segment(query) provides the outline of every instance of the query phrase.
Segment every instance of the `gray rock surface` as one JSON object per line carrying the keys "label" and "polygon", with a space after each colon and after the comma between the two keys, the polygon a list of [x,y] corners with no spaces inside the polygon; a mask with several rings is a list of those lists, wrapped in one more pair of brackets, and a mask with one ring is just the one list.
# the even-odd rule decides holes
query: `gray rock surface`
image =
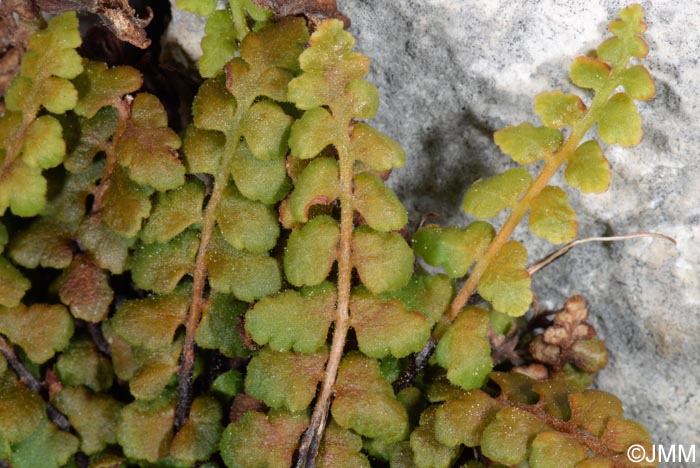
{"label": "gray rock surface", "polygon": [[[579,215],[579,236],[626,234],[639,231],[657,231],[677,239],[677,247],[659,240],[643,239],[613,244],[587,244],[534,276],[533,285],[540,303],[549,308],[559,308],[568,296],[581,293],[588,301],[595,324],[610,349],[610,364],[600,375],[597,385],[620,396],[628,416],[645,423],[657,443],[695,445],[700,464],[700,200],[700,159],[696,155],[700,142],[700,64],[697,53],[700,42],[700,6],[699,2],[643,1],[649,28],[646,38],[651,50],[646,63],[657,83],[657,98],[639,106],[645,133],[644,141],[635,148],[610,147],[605,150],[615,173],[610,190],[602,195],[582,195],[570,189],[571,202]],[[533,95],[550,89],[574,90],[568,79],[569,61],[594,49],[606,35],[606,25],[625,4],[617,1],[549,0],[526,2],[467,0],[337,0],[341,10],[351,18],[359,49],[373,59],[370,80],[378,86],[382,102],[375,125],[401,143],[408,153],[406,168],[393,174],[390,181],[408,207],[414,225],[427,212],[441,212],[443,223],[464,224],[470,222],[460,209],[464,191],[475,180],[513,166],[494,144],[491,135],[499,128],[524,121],[538,122],[532,110]],[[514,236],[528,245],[532,261],[551,251],[553,247],[522,229]],[[186,25],[175,38],[194,54],[201,31]]]}

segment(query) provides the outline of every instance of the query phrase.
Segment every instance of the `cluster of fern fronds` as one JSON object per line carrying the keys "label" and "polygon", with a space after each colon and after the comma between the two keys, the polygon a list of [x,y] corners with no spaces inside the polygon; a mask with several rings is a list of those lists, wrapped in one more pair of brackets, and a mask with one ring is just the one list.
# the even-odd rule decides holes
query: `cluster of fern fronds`
{"label": "cluster of fern fronds", "polygon": [[[571,82],[588,91],[586,98],[551,90],[534,98],[542,126],[525,123],[497,131],[494,142],[519,166],[475,183],[464,196],[464,211],[476,220],[467,226],[426,225],[410,235],[406,209],[385,181],[392,169],[403,166],[406,156],[398,144],[366,123],[378,110],[378,90],[365,80],[370,60],[354,50],[354,39],[339,19],[313,20],[311,32],[304,17],[280,17],[250,0],[234,0],[215,12],[216,1],[183,1],[182,6],[208,17],[199,69],[203,80],[192,105],[191,123],[180,135],[168,127],[166,109],[155,96],[141,91],[143,76],[129,65],[112,67],[80,57],[79,21],[73,12],[57,15],[32,36],[19,73],[8,88],[0,128],[0,458],[14,468],[135,466],[261,468],[312,467],[463,467],[527,465],[534,468],[627,466],[626,449],[633,444],[650,445],[650,436],[640,424],[623,418],[621,401],[607,392],[586,389],[608,358],[603,342],[595,337],[583,299],[575,296],[559,312],[534,311],[524,320],[532,302],[526,247],[509,237],[527,214],[531,232],[558,245],[576,238],[577,220],[564,189],[549,183],[562,166],[567,184],[588,194],[606,191],[611,175],[599,141],[583,138],[594,125],[604,144],[636,145],[643,134],[634,101],[653,98],[654,84],[645,68],[627,62],[647,55],[641,7],[627,7],[609,27],[613,36],[598,47],[597,58],[578,57],[571,66]],[[486,221],[505,209],[510,214],[500,227]],[[445,273],[431,274],[420,268],[417,257]],[[482,302],[470,306],[477,290]]]}

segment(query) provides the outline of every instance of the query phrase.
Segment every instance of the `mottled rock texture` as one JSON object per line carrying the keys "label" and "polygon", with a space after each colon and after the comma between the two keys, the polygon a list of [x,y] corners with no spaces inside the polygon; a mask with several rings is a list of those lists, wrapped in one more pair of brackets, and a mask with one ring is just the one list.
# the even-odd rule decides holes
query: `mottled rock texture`
{"label": "mottled rock texture", "polygon": [[[612,244],[589,244],[579,248],[536,275],[533,282],[540,305],[558,309],[569,295],[581,294],[588,300],[595,325],[610,349],[610,363],[596,383],[621,397],[628,415],[645,423],[658,443],[695,444],[700,452],[700,166],[700,60],[700,2],[643,1],[649,28],[646,38],[651,48],[646,64],[658,84],[656,99],[639,105],[645,133],[643,142],[635,148],[609,147],[605,152],[615,172],[609,193],[587,196],[570,189],[572,204],[579,213],[579,236],[614,235],[643,231],[661,232],[677,239],[677,247],[658,240],[644,239]],[[525,121],[537,122],[531,106],[534,94],[551,89],[574,90],[568,79],[569,62],[576,56],[587,54],[605,38],[607,24],[625,4],[617,1],[547,0],[528,2],[470,0],[337,0],[341,10],[351,18],[359,49],[372,58],[371,80],[378,86],[382,102],[375,125],[401,143],[408,153],[406,168],[392,175],[391,182],[409,209],[413,226],[428,212],[442,213],[441,223],[464,224],[470,222],[460,209],[463,194],[473,181],[513,166],[492,142],[495,129]],[[196,55],[202,25],[186,14],[174,13],[176,36],[189,53]],[[522,228],[515,236],[529,246],[532,261],[554,249]]]}

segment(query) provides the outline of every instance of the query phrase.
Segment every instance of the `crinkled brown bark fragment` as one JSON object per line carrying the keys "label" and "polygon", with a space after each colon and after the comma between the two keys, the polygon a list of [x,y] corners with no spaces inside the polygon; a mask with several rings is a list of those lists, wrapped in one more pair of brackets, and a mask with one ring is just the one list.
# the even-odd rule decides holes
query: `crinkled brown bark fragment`
{"label": "crinkled brown bark fragment", "polygon": [[32,2],[28,0],[1,0],[0,5],[0,96],[4,95],[10,83],[19,70],[21,58],[27,48],[28,40],[34,29],[31,21],[38,17],[38,11]]}
{"label": "crinkled brown bark fragment", "polygon": [[147,48],[152,42],[147,38],[145,28],[153,18],[153,11],[148,7],[148,16],[144,18],[138,18],[134,9],[129,5],[128,0],[37,0],[36,3],[42,11],[50,13],[58,13],[69,11],[87,12],[97,14],[116,37],[142,49]]}
{"label": "crinkled brown bark fragment", "polygon": [[313,30],[322,21],[326,19],[338,19],[343,21],[345,28],[350,28],[350,20],[338,10],[335,0],[253,0],[256,5],[273,10],[277,18],[292,16],[304,16],[308,21]]}

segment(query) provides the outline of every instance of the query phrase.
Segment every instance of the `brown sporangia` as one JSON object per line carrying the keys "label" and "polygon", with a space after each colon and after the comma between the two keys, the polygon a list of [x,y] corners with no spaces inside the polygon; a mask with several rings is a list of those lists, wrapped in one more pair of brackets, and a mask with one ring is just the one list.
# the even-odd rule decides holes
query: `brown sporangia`
{"label": "brown sporangia", "polygon": [[270,9],[275,12],[275,17],[280,18],[290,16],[304,16],[310,24],[310,29],[314,30],[320,22],[326,19],[338,19],[342,21],[346,29],[350,27],[350,19],[341,13],[338,9],[335,0],[254,0],[254,3],[261,7]]}
{"label": "brown sporangia", "polygon": [[587,322],[588,312],[585,301],[581,296],[576,295],[567,300],[563,309],[557,312],[550,326],[545,329],[543,334],[536,336],[529,345],[529,350],[534,360],[551,368],[556,371],[561,370],[567,362],[575,363],[580,359],[578,343],[593,339],[596,335],[595,329]]}
{"label": "brown sporangia", "polygon": [[48,13],[60,13],[68,11],[88,12],[98,15],[108,29],[119,39],[142,49],[147,48],[152,42],[147,38],[145,28],[151,21],[153,17],[152,9],[148,8],[148,16],[140,19],[133,8],[129,5],[128,0],[36,0],[36,3],[41,10]]}

